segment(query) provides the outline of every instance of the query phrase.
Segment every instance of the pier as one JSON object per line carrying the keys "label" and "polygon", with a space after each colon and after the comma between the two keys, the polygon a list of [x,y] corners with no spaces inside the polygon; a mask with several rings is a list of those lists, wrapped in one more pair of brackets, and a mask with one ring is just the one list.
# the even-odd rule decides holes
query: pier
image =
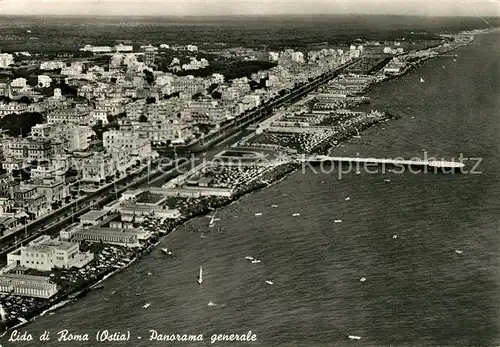
{"label": "pier", "polygon": [[354,157],[337,157],[319,155],[300,158],[297,159],[298,162],[324,162],[350,164],[361,164],[365,165],[369,164],[378,165],[388,165],[400,167],[410,166],[411,167],[429,167],[439,169],[448,169],[452,170],[464,168],[464,164],[460,162],[437,160],[421,160],[413,159],[409,160],[401,159],[368,158]]}

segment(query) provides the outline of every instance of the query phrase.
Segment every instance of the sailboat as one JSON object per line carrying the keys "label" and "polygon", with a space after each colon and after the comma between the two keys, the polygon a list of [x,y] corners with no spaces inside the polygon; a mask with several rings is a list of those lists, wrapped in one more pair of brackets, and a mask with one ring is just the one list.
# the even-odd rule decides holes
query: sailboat
{"label": "sailboat", "polygon": [[425,81],[421,76],[420,79],[420,83],[424,83]]}
{"label": "sailboat", "polygon": [[202,274],[202,267],[200,266],[198,279],[197,280],[198,284],[200,284],[201,285],[203,281]]}
{"label": "sailboat", "polygon": [[361,137],[357,128],[355,128],[356,132],[357,135],[353,136],[353,138],[361,138]]}
{"label": "sailboat", "polygon": [[215,221],[219,221],[220,220],[219,218],[215,218],[216,216],[217,211],[216,210],[212,216],[207,216],[210,218],[211,218],[208,226],[211,227],[213,227],[215,225]]}

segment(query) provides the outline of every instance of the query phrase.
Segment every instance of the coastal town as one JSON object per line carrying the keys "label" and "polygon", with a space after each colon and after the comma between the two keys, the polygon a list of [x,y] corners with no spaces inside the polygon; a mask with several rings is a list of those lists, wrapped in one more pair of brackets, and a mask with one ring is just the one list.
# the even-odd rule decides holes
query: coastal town
{"label": "coastal town", "polygon": [[[201,237],[213,227],[214,210],[235,200],[249,192],[269,186],[297,168],[294,158],[298,155],[328,154],[329,150],[374,125],[400,117],[381,110],[370,110],[370,97],[363,95],[374,85],[402,75],[429,59],[442,55],[454,55],[454,50],[473,41],[475,31],[442,36],[439,42],[430,46],[417,40],[406,39],[382,42],[359,40],[346,47],[328,47],[307,51],[292,49],[273,51],[236,47],[205,50],[193,44],[183,46],[172,43],[141,45],[120,42],[113,46],[84,45],[74,54],[47,55],[42,53],[18,52],[0,53],[0,161],[0,253],[3,263],[0,272],[0,314],[4,329],[11,328],[99,288],[104,280],[155,249],[161,238],[191,218],[212,212],[213,216],[206,230],[198,230]],[[245,71],[222,73],[215,68],[223,61],[254,67]],[[180,163],[180,158],[187,155],[204,160]],[[175,257],[175,251],[163,250],[166,257]]]}

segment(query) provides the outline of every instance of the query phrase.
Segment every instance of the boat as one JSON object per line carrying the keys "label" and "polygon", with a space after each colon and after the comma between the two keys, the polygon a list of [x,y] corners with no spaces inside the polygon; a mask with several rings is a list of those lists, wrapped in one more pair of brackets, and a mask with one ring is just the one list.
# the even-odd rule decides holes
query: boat
{"label": "boat", "polygon": [[215,221],[219,221],[221,219],[217,218],[216,219],[216,215],[217,211],[216,210],[212,216],[206,216],[210,218],[211,218],[209,223],[209,227],[213,227],[215,225]]}
{"label": "boat", "polygon": [[350,199],[350,197],[347,197],[346,196],[345,201],[349,201]]}
{"label": "boat", "polygon": [[356,171],[356,173],[358,176],[361,172],[360,171]]}
{"label": "boat", "polygon": [[295,217],[297,216],[300,216],[300,213],[295,213],[291,215]]}
{"label": "boat", "polygon": [[398,236],[396,234],[392,236],[393,239],[397,239]]}
{"label": "boat", "polygon": [[147,303],[142,306],[145,310],[147,308],[152,304],[149,303]]}
{"label": "boat", "polygon": [[260,216],[263,214],[261,213],[255,213],[255,216]]}
{"label": "boat", "polygon": [[170,250],[167,248],[162,248],[161,251],[165,254],[171,256],[172,256],[172,254],[171,250]]}
{"label": "boat", "polygon": [[261,260],[255,259],[250,262],[253,264],[257,264],[261,262]]}
{"label": "boat", "polygon": [[359,336],[353,335],[349,335],[348,338],[352,340],[359,340],[362,338]]}
{"label": "boat", "polygon": [[458,250],[453,251],[458,254],[462,254],[463,252],[464,251],[460,250],[456,249]]}
{"label": "boat", "polygon": [[265,283],[269,285],[273,285],[274,284],[273,281],[269,280],[266,280]]}
{"label": "boat", "polygon": [[200,284],[201,285],[203,281],[202,274],[202,267],[200,266],[198,279],[197,280],[198,284]]}
{"label": "boat", "polygon": [[384,179],[384,182],[390,182],[392,180],[388,179]]}
{"label": "boat", "polygon": [[277,207],[279,206],[275,204],[274,204],[270,207],[276,208]]}
{"label": "boat", "polygon": [[362,282],[366,281],[366,278],[364,277],[363,276],[360,280],[360,282]]}
{"label": "boat", "polygon": [[353,138],[361,138],[361,137],[357,128],[355,128],[356,132],[356,135],[353,136]]}
{"label": "boat", "polygon": [[248,260],[253,261],[254,259],[254,258],[250,256],[246,256],[245,259]]}
{"label": "boat", "polygon": [[201,238],[204,239],[208,238],[203,234],[201,234]]}
{"label": "boat", "polygon": [[147,275],[150,276],[153,274],[150,272],[148,272]]}
{"label": "boat", "polygon": [[333,221],[335,222],[333,223],[341,223],[342,221],[343,220],[337,219]]}
{"label": "boat", "polygon": [[209,308],[210,307],[213,307],[217,305],[211,301],[208,303]]}
{"label": "boat", "polygon": [[424,83],[425,81],[421,76],[420,79],[420,83]]}

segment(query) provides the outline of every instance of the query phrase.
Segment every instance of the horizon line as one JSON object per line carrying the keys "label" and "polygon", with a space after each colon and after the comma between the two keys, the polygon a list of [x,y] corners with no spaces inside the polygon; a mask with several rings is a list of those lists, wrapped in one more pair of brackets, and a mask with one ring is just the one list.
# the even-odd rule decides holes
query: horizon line
{"label": "horizon line", "polygon": [[176,14],[152,14],[144,15],[122,14],[100,14],[96,15],[86,14],[0,14],[0,18],[4,17],[47,17],[84,18],[88,17],[99,18],[108,17],[121,18],[158,18],[162,17],[177,18],[221,18],[262,17],[316,17],[339,16],[381,16],[404,17],[433,18],[500,18],[500,14],[496,15],[481,16],[479,15],[440,15],[406,14],[393,14],[389,13],[385,14],[375,13],[322,13],[324,14],[313,13],[309,14],[305,13],[285,13],[263,14],[195,14],[186,14],[182,15]]}

